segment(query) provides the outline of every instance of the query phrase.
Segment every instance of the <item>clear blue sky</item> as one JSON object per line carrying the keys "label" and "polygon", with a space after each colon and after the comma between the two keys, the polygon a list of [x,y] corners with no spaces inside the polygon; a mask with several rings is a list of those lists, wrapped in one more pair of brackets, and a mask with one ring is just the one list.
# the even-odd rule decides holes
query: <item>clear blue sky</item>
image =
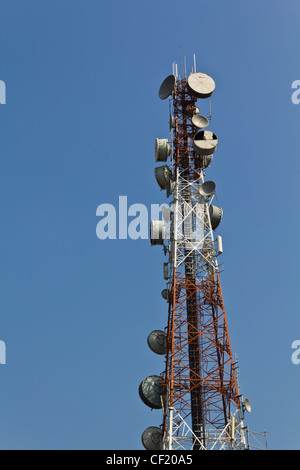
{"label": "clear blue sky", "polygon": [[196,52],[198,70],[212,75],[216,82],[211,129],[219,136],[219,146],[207,178],[216,181],[218,200],[225,213],[219,230],[224,244],[222,283],[233,351],[239,356],[241,390],[251,400],[253,411],[246,422],[255,431],[268,431],[268,442],[271,449],[300,449],[299,415],[300,367],[291,363],[291,343],[300,338],[299,234],[300,107],[291,103],[291,83],[300,78],[299,33],[300,6],[298,1],[260,0],[127,0],[108,1],[99,0],[0,0],[0,78],[7,84],[7,104],[0,106],[0,184],[1,228],[0,338],[7,345],[7,365],[0,367],[0,449],[142,449],[140,437],[145,427],[161,424],[161,412],[148,409],[138,398],[138,384],[148,375],[161,373],[165,362],[147,348],[146,337],[153,329],[163,329],[167,322],[167,308],[159,292],[164,288],[162,251],[145,240],[99,240],[96,236],[96,207],[103,203],[117,204],[119,195],[128,195],[128,204],[165,202],[154,178],[154,139],[168,137],[168,103],[159,100],[157,94],[162,80],[171,73],[173,60],[181,64],[180,47],[189,67]]}

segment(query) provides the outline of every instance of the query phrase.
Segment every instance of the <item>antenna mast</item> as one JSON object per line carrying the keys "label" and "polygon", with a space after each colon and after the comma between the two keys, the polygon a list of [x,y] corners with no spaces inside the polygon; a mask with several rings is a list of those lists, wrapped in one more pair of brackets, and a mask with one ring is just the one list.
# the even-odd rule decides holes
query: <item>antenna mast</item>
{"label": "antenna mast", "polygon": [[[223,212],[221,208],[212,204],[216,190],[216,184],[212,181],[205,181],[205,172],[212,162],[218,143],[218,138],[213,132],[206,129],[210,121],[200,114],[196,104],[198,99],[205,100],[211,97],[215,89],[215,82],[209,75],[196,72],[196,59],[194,55],[194,72],[187,78],[180,79],[174,74],[166,78],[160,87],[159,96],[162,101],[170,97],[171,109],[170,126],[172,139],[156,139],[155,162],[165,162],[171,154],[171,168],[165,164],[155,169],[155,176],[161,189],[166,189],[167,197],[173,196],[169,212],[164,211],[164,219],[169,225],[170,238],[166,240],[166,226],[162,220],[151,221],[151,245],[162,245],[168,258],[164,266],[164,277],[168,284],[161,294],[168,301],[168,323],[165,331],[156,330],[148,336],[148,345],[152,351],[165,356],[165,372],[160,376],[148,376],[140,385],[140,397],[149,407],[163,410],[163,422],[161,426],[147,428],[142,437],[143,446],[149,450],[163,449],[167,450],[186,449],[200,450],[223,449],[250,449],[249,432],[244,425],[244,411],[251,411],[250,402],[239,394],[236,373],[236,363],[233,358],[220,280],[220,270],[217,258],[223,251],[222,237],[214,238],[214,232],[222,221]],[[173,63],[173,72],[178,69]]]}

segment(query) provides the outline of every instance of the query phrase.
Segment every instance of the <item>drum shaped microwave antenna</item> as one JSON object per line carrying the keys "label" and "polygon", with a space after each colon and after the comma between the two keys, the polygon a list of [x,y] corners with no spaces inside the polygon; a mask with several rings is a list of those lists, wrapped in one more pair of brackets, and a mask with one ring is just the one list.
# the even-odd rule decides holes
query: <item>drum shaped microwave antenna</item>
{"label": "drum shaped microwave antenna", "polygon": [[216,151],[218,143],[218,139],[217,137],[213,132],[205,130],[199,130],[194,137],[194,141],[193,144],[195,152],[199,155],[212,155]]}
{"label": "drum shaped microwave antenna", "polygon": [[155,168],[155,177],[157,181],[157,182],[162,190],[167,189],[170,181],[171,178],[172,180],[172,173],[170,169],[167,165],[163,165],[163,166]]}
{"label": "drum shaped microwave antenna", "polygon": [[208,98],[212,95],[215,89],[215,83],[213,79],[209,75],[202,73],[194,73],[189,76],[187,83],[187,88],[189,93],[194,97],[203,99]]}
{"label": "drum shaped microwave antenna", "polygon": [[155,141],[155,158],[156,162],[166,162],[169,155],[170,155],[171,149],[167,139],[163,139],[157,138]]}
{"label": "drum shaped microwave antenna", "polygon": [[159,92],[159,97],[161,100],[165,100],[166,99],[171,95],[174,90],[176,81],[176,79],[174,75],[169,75],[163,82],[160,87]]}

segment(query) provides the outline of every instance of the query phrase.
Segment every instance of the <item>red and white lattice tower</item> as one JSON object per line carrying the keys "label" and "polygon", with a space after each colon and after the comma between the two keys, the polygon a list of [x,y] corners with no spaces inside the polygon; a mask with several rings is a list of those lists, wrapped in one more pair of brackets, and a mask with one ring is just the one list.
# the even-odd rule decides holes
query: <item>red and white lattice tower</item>
{"label": "red and white lattice tower", "polygon": [[[163,220],[151,221],[151,245],[163,245],[167,260],[164,264],[164,275],[168,286],[162,293],[169,305],[168,322],[165,331],[155,330],[148,336],[148,344],[152,350],[166,357],[164,374],[147,377],[140,385],[139,392],[141,398],[149,407],[163,410],[163,421],[161,427],[151,426],[144,431],[142,439],[145,448],[149,450],[165,449],[169,450],[186,449],[200,450],[223,449],[250,449],[249,431],[244,424],[244,410],[251,411],[250,402],[239,393],[236,372],[237,366],[232,353],[220,280],[220,273],[217,257],[223,251],[221,235],[214,238],[214,233],[221,221],[223,213],[221,208],[212,204],[216,189],[214,181],[205,181],[205,173],[211,164],[218,145],[217,135],[207,129],[211,120],[200,114],[196,100],[209,100],[215,89],[215,80],[203,73],[197,73],[194,69],[188,78],[178,78],[177,67],[173,65],[173,74],[166,78],[160,87],[159,96],[162,100],[169,98],[171,111],[170,120],[171,139],[156,139],[155,160],[164,164],[155,169],[156,179],[161,189],[165,189],[171,201],[169,207],[163,210]],[[170,167],[165,163],[170,156]]]}

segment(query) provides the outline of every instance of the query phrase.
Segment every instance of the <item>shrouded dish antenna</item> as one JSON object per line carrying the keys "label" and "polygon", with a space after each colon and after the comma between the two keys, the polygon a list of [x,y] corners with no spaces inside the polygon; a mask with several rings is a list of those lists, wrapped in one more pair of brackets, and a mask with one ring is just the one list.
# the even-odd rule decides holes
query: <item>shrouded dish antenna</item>
{"label": "shrouded dish antenna", "polygon": [[204,130],[202,131],[198,131],[195,136],[194,138],[194,142],[193,143],[195,152],[199,155],[212,155],[216,151],[218,143],[218,139],[216,135],[212,132],[210,131]]}
{"label": "shrouded dish antenna", "polygon": [[161,398],[163,394],[162,386],[160,377],[156,375],[151,375],[142,381],[139,387],[139,394],[141,399],[145,404],[151,408],[156,409],[162,409],[162,402]]}
{"label": "shrouded dish antenna", "polygon": [[166,195],[168,199],[173,192],[174,190],[174,184],[175,184],[173,180],[170,178],[166,192]]}
{"label": "shrouded dish antenna", "polygon": [[245,408],[248,413],[250,413],[252,409],[250,402],[248,398],[245,398],[244,403]]}
{"label": "shrouded dish antenna", "polygon": [[199,192],[201,196],[208,197],[215,193],[216,189],[216,184],[212,181],[206,181],[208,182],[204,182],[200,187]]}
{"label": "shrouded dish antenna", "polygon": [[206,128],[209,124],[209,120],[204,116],[199,114],[195,114],[192,119],[193,124],[197,127],[200,128]]}
{"label": "shrouded dish antenna", "polygon": [[165,162],[170,154],[171,149],[167,139],[161,139],[157,138],[155,142],[155,158],[156,162]]}
{"label": "shrouded dish antenna", "polygon": [[187,83],[187,88],[189,93],[194,97],[203,99],[208,98],[212,95],[215,89],[215,83],[213,79],[209,75],[202,73],[194,73],[189,76]]}
{"label": "shrouded dish antenna", "polygon": [[174,117],[171,113],[170,118],[170,119],[169,123],[170,129],[171,132],[174,127],[175,129],[175,126],[176,122]]}
{"label": "shrouded dish antenna", "polygon": [[155,177],[161,189],[167,189],[170,181],[171,178],[172,180],[172,173],[170,169],[167,165],[163,165],[163,166],[155,168]]}
{"label": "shrouded dish antenna", "polygon": [[142,440],[142,443],[146,450],[154,451],[155,450],[161,450],[162,448],[162,441],[163,433],[161,429],[157,427],[151,426],[153,427],[149,427],[143,432],[141,440]]}
{"label": "shrouded dish antenna", "polygon": [[155,353],[159,355],[164,355],[166,354],[167,346],[167,335],[164,331],[158,330],[153,330],[149,335],[147,339],[147,342],[150,349]]}
{"label": "shrouded dish antenna", "polygon": [[212,229],[213,230],[217,230],[215,229],[219,226],[223,216],[223,209],[219,207],[211,205],[209,207],[209,213]]}
{"label": "shrouded dish antenna", "polygon": [[176,82],[176,79],[174,75],[169,75],[163,82],[160,87],[159,92],[159,97],[161,100],[165,100],[166,99],[171,95],[174,90]]}
{"label": "shrouded dish antenna", "polygon": [[166,300],[169,300],[169,290],[167,289],[163,289],[161,293],[162,298]]}

